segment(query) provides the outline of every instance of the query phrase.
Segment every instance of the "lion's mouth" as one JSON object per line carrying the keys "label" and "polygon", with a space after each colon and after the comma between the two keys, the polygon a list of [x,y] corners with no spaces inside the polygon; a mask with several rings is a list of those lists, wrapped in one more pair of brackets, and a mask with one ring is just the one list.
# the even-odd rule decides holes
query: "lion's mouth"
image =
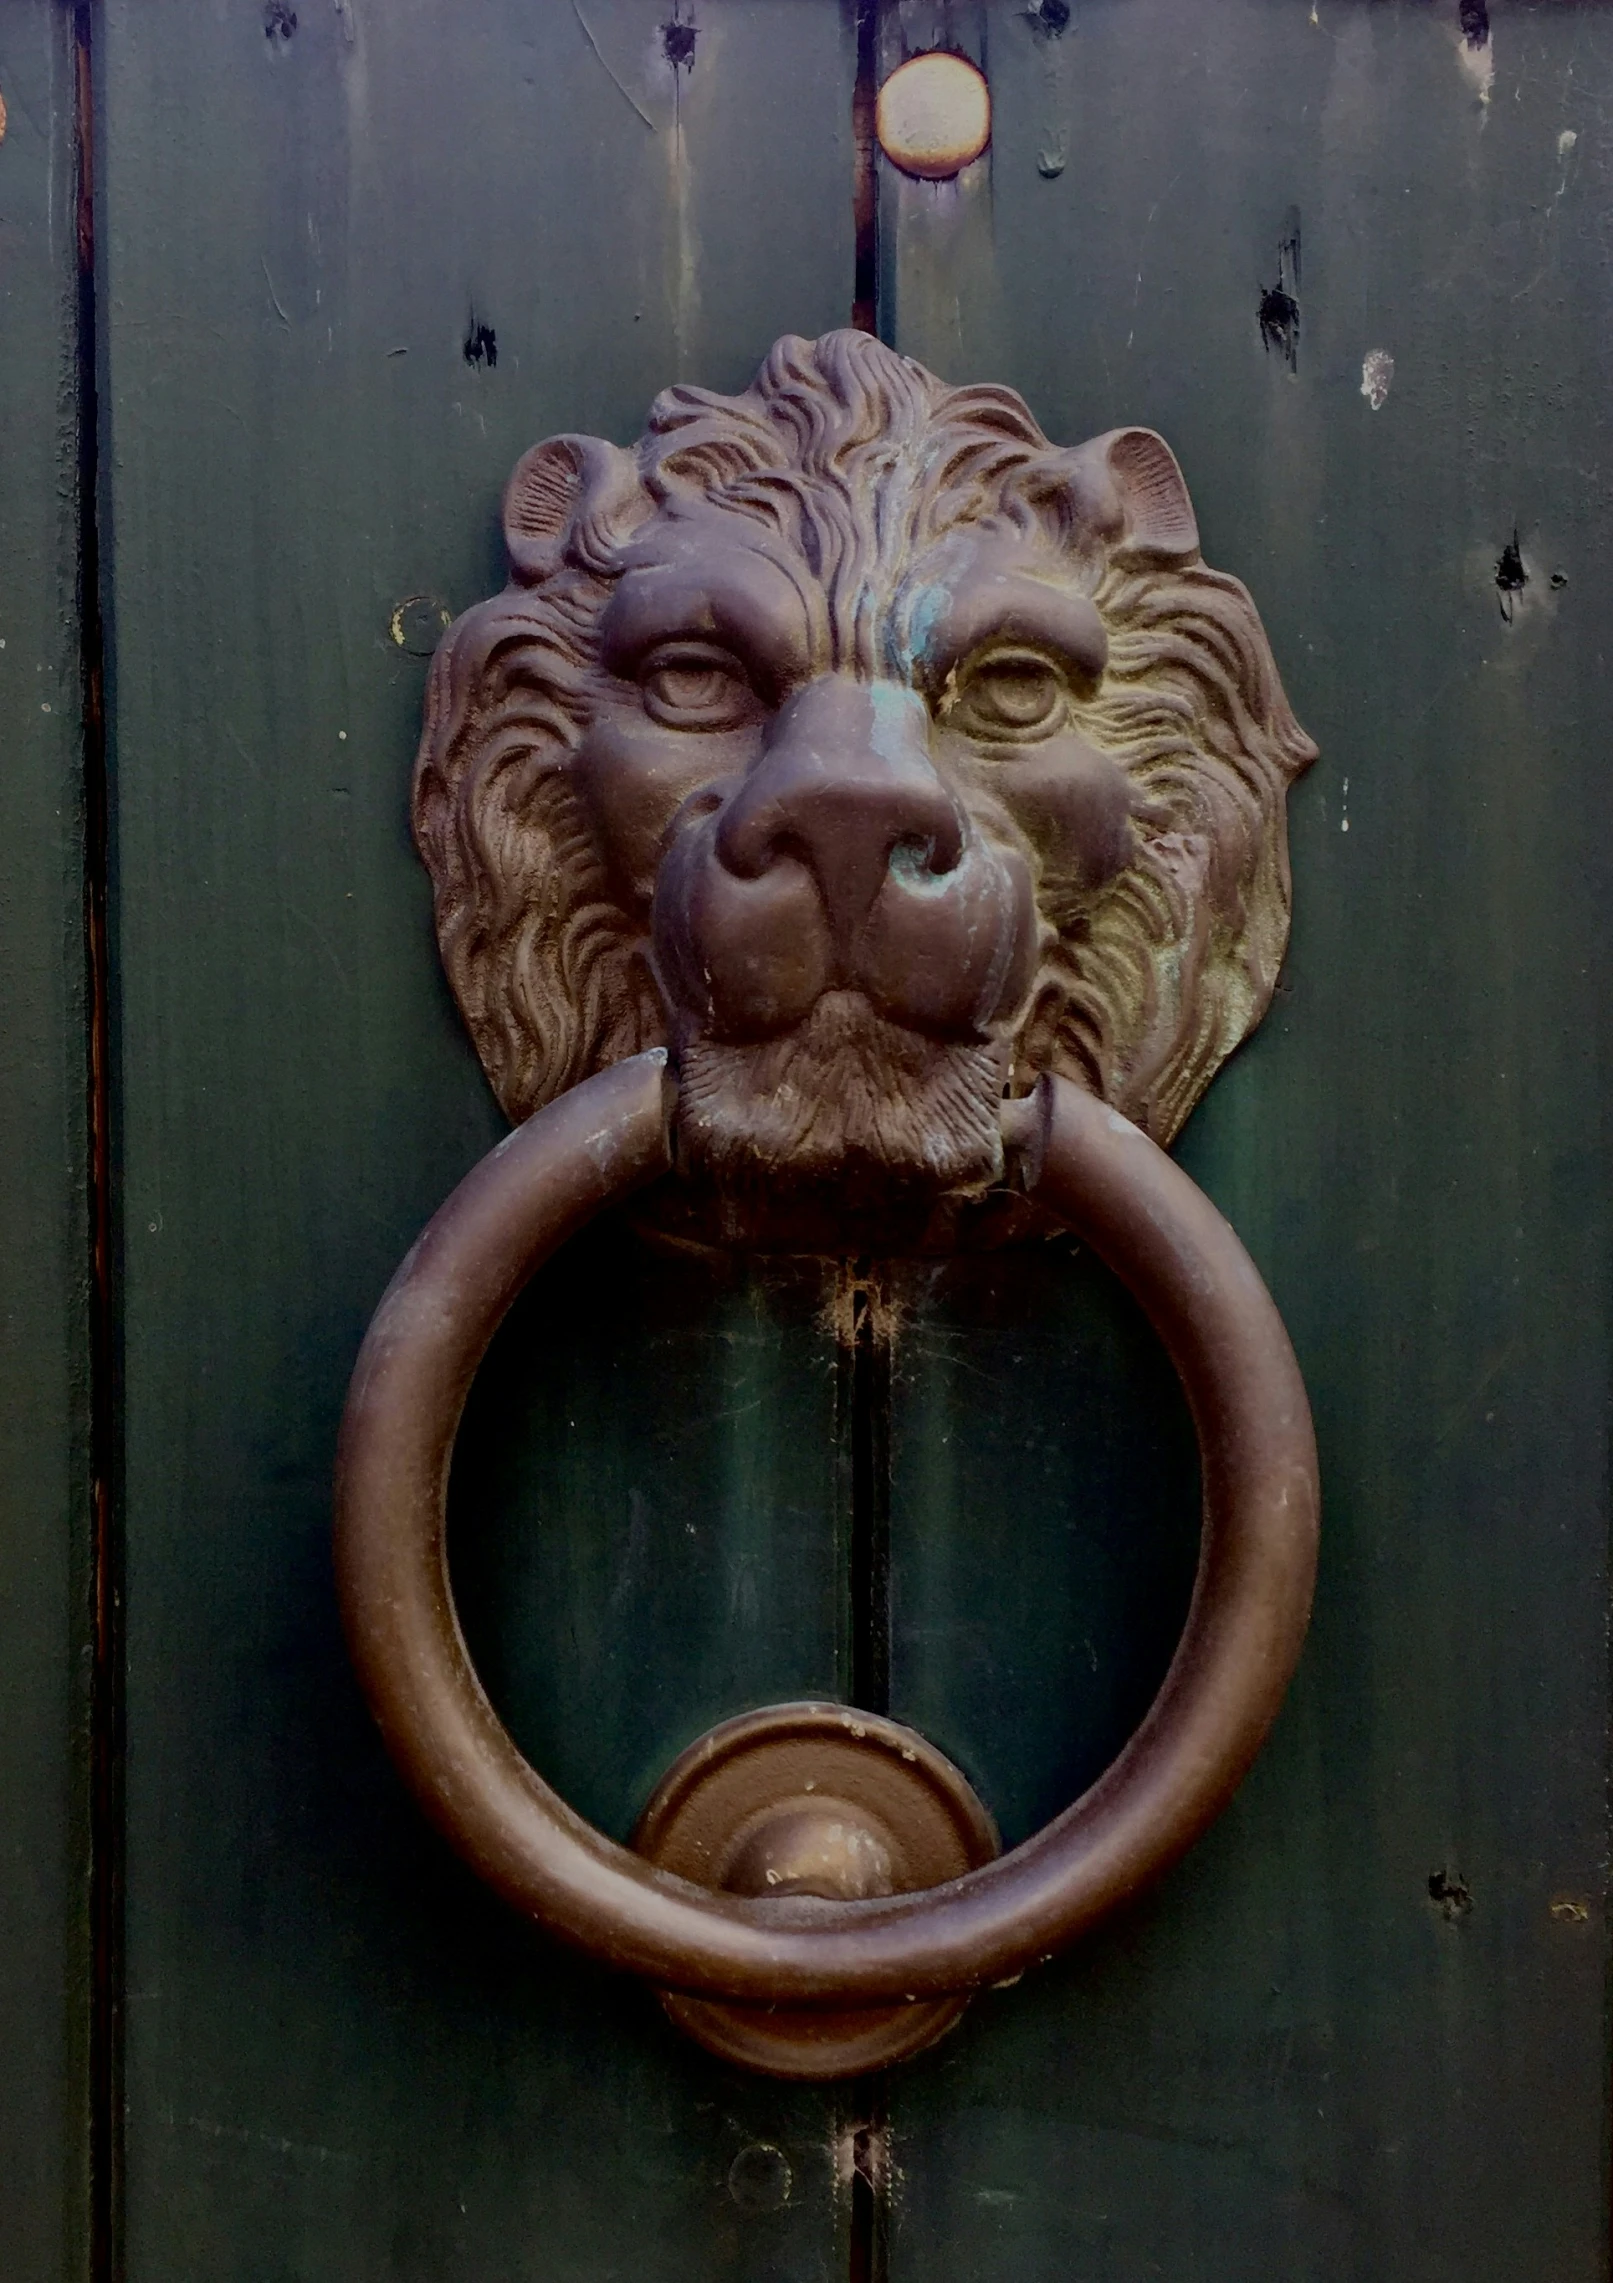
{"label": "lion's mouth", "polygon": [[736,1192],[781,1185],[829,1186],[866,1195],[894,1188],[942,1194],[983,1189],[1002,1176],[1000,1113],[1008,1044],[937,1041],[880,1016],[859,991],[824,992],[799,1026],[759,1043],[727,1044],[700,1034],[686,1041],[679,1054],[678,1141],[689,1168]]}

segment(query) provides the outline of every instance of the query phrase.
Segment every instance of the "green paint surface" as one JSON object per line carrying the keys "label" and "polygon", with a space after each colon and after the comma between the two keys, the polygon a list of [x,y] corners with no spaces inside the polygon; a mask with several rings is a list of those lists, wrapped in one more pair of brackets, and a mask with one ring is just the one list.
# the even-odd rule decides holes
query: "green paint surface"
{"label": "green paint surface", "polygon": [[0,2055],[0,2266],[23,2283],[60,2283],[83,2275],[88,2245],[89,2102],[88,1727],[90,1692],[90,1380],[84,798],[77,568],[79,412],[73,46],[67,13],[43,0],[19,0],[0,14],[0,92],[7,118],[0,154],[0,776],[5,803],[0,845],[0,1489]]}
{"label": "green paint surface", "polygon": [[[987,55],[996,111],[991,160],[945,197],[885,177],[886,310],[898,344],[955,380],[1007,380],[1064,442],[1132,422],[1159,428],[1184,467],[1210,562],[1247,580],[1320,761],[1292,796],[1295,934],[1273,1012],[1191,1120],[1177,1154],[1240,1230],[1286,1316],[1310,1388],[1321,1448],[1325,1534],[1315,1624],[1295,1688],[1264,1756],[1221,1825],[1149,1899],[1059,1964],[979,2003],[956,2040],[893,2085],[893,2283],[1022,2283],[1508,2282],[1606,2273],[1606,1587],[1609,1342],[1606,770],[1609,404],[1606,382],[1613,14],[1603,8],[1495,7],[1487,104],[1451,7],[1168,0],[1074,9],[1061,36],[996,0],[954,24]],[[1017,1320],[1006,1268],[984,1328],[978,1301],[938,1294],[914,1325],[892,1435],[917,1447],[892,1494],[897,1607],[943,1614],[904,1651],[895,1703],[963,1717],[988,1798],[1045,1811],[1071,1795],[1088,1709],[1064,1680],[1100,1596],[1089,1570],[1090,1461],[1051,1481],[1045,1455],[1081,1354],[1047,1355],[1047,1268],[1026,1268]],[[1299,229],[1297,369],[1262,344],[1256,311]],[[966,1513],[936,1503],[930,1421],[945,1403]],[[961,1620],[951,1576],[997,1544],[989,1592]],[[1494,572],[1516,526],[1529,581],[1505,622]],[[1049,1609],[1036,1689],[1022,1674],[1025,1606]],[[1383,349],[1395,368],[1379,410],[1361,393],[1363,360]]]}
{"label": "green paint surface", "polygon": [[[109,0],[96,17],[100,410],[113,812],[121,1511],[126,1544],[128,2283],[1592,2283],[1606,2273],[1608,9],[1496,0],[1489,46],[1425,0],[1076,0],[1063,31],[1016,0],[893,0],[878,11],[885,66],[937,39],[977,55],[994,94],[991,152],[955,186],[880,178],[881,322],[949,379],[1020,387],[1052,436],[1159,427],[1181,460],[1215,565],[1251,585],[1299,716],[1323,748],[1292,800],[1296,917],[1271,1015],[1194,1114],[1181,1161],[1230,1215],[1272,1285],[1310,1385],[1323,1457],[1324,1552],[1315,1626],[1268,1752],[1215,1832],[1151,1895],[1054,1966],[986,1995],[937,2052],[873,2088],[789,2089],[709,2063],[664,2024],[652,1996],[532,1931],[486,1895],[428,1831],[393,1774],[348,1676],[328,1568],[335,1421],[364,1324],[398,1257],[501,1126],[440,975],[406,787],[428,657],[444,621],[502,578],[498,494],[528,443],[580,428],[626,441],[660,387],[741,387],[775,336],[843,322],[850,300],[854,10],[833,0],[702,0],[676,68],[657,0]],[[662,1768],[694,1734],[748,1706],[884,1668],[850,1637],[853,1487],[889,1501],[891,1703],[966,1767],[1013,1841],[1072,1798],[1115,1753],[1167,1664],[1190,1587],[1196,1467],[1180,1398],[1135,1307],[1079,1250],[891,1270],[894,1351],[858,1378],[824,1328],[828,1271],[812,1263],[710,1263],[604,1229],[554,1262],[514,1313],[482,1372],[452,1493],[452,1558],[465,1624],[495,1699],[524,1748],[584,1813],[624,1835]],[[86,2276],[88,1318],[71,51],[61,11],[19,0],[0,25],[0,2183],[7,2283]],[[847,2135],[882,2113],[891,2133],[884,2218],[854,2217]],[[1300,305],[1293,367],[1261,337],[1261,295],[1282,278]],[[1394,375],[1376,410],[1362,370],[1380,351]]]}

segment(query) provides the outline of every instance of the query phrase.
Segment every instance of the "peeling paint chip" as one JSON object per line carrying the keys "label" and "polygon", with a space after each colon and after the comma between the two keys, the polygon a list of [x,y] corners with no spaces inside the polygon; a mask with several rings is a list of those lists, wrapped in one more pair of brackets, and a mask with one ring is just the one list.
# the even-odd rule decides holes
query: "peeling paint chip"
{"label": "peeling paint chip", "polygon": [[1394,360],[1385,350],[1375,348],[1364,357],[1362,369],[1361,394],[1368,399],[1371,410],[1376,412],[1386,400],[1394,375]]}

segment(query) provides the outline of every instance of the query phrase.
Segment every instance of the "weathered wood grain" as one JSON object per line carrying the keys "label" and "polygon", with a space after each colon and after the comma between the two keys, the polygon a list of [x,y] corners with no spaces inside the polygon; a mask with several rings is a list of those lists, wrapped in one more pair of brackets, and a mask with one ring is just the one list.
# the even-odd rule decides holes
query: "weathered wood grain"
{"label": "weathered wood grain", "polygon": [[88,1879],[90,1644],[90,1251],[84,891],[85,831],[78,564],[80,397],[73,42],[69,12],[44,0],[20,0],[0,17],[0,329],[0,727],[5,821],[0,837],[0,1492],[0,2054],[0,2265],[26,2283],[83,2278],[88,2257],[90,1942]]}

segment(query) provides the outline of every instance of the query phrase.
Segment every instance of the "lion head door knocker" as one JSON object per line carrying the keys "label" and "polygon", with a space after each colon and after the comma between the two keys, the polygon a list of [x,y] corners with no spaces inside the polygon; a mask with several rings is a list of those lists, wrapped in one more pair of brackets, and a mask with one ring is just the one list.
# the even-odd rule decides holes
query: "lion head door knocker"
{"label": "lion head door knocker", "polygon": [[[1311,760],[1245,588],[1203,564],[1185,483],[1165,443],[1140,428],[1057,449],[1007,388],[954,388],[861,333],[780,340],[745,395],[669,389],[634,450],[575,435],[540,443],[515,468],[504,503],[511,583],[446,634],[432,669],[414,803],[447,974],[514,1133],[467,1177],[412,1250],[375,1315],[352,1382],[339,1459],[338,1566],[350,1643],[386,1743],[428,1813],[489,1884],[546,1927],[660,1985],[677,2020],[726,2056],[789,2076],[839,2076],[920,2050],[979,1989],[1043,1960],[1165,1868],[1222,1809],[1262,1743],[1293,1671],[1311,1604],[1319,1497],[1308,1403],[1282,1323],[1238,1239],[1163,1147],[1269,1000],[1289,926],[1286,789]],[[1006,1854],[963,1776],[918,1735],[839,1705],[784,1705],[716,1728],[668,1771],[626,1850],[576,1817],[518,1754],[471,1669],[446,1582],[444,1500],[453,1440],[472,1376],[506,1310],[541,1260],[600,1209],[642,1191],[641,1209],[719,1242],[845,1252],[873,1218],[889,1251],[992,1242],[1063,1224],[1091,1243],[1146,1308],[1184,1383],[1201,1443],[1205,1514],[1197,1586],[1174,1662],[1143,1724],[1097,1783],[1034,1838]]]}

